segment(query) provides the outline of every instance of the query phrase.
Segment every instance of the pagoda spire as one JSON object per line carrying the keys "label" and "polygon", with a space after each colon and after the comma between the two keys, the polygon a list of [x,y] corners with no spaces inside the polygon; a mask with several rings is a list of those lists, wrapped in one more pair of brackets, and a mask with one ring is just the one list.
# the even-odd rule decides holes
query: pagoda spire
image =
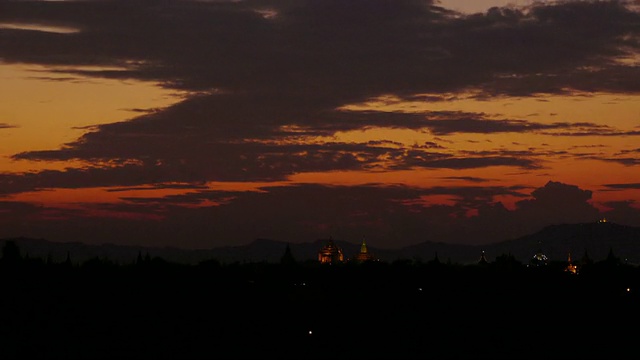
{"label": "pagoda spire", "polygon": [[354,256],[354,260],[358,262],[362,262],[366,261],[375,260],[374,254],[370,253],[367,247],[365,239],[363,238],[361,243],[360,252],[358,253]]}
{"label": "pagoda spire", "polygon": [[568,264],[564,270],[573,274],[577,274],[578,272],[578,267],[574,264],[572,262],[571,256],[571,252],[568,253],[568,258],[567,262]]}
{"label": "pagoda spire", "polygon": [[361,248],[360,253],[367,253],[368,251],[366,243],[364,237],[361,244]]}

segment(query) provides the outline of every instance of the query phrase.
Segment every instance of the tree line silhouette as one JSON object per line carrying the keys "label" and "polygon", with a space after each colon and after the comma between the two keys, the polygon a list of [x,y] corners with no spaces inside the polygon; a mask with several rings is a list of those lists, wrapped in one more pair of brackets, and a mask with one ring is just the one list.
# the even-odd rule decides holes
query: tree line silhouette
{"label": "tree line silhouette", "polygon": [[2,289],[0,320],[0,358],[120,358],[241,359],[271,357],[303,359],[339,358],[485,358],[489,359],[578,358],[601,358],[626,354],[633,349],[635,333],[626,329],[638,319],[640,268],[623,263],[611,253],[606,259],[581,263],[579,275],[565,271],[566,262],[552,262],[542,267],[519,262],[507,254],[496,257],[495,261],[464,265],[441,262],[436,254],[432,260],[403,259],[392,262],[369,261],[325,265],[311,261],[297,262],[293,254],[286,250],[279,263],[256,262],[223,264],[213,258],[194,265],[175,263],[141,253],[128,264],[120,264],[98,257],[76,264],[70,255],[62,263],[21,254],[18,244],[6,240],[0,261],[0,282]]}

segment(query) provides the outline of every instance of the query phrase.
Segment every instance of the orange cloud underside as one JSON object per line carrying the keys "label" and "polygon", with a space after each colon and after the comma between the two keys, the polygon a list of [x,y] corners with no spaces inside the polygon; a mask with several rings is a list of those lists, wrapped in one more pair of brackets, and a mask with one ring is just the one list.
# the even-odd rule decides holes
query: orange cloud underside
{"label": "orange cloud underside", "polygon": [[[637,167],[615,163],[624,151],[638,149],[638,136],[553,136],[539,132],[519,133],[454,133],[435,135],[424,129],[413,130],[407,129],[372,128],[361,131],[340,132],[320,140],[362,144],[372,141],[396,141],[408,149],[429,142],[439,144],[438,148],[427,150],[454,157],[513,156],[526,157],[536,161],[540,167],[534,169],[500,166],[466,169],[419,168],[392,171],[389,163],[381,162],[382,166],[369,171],[300,172],[281,182],[212,182],[208,184],[210,190],[235,191],[255,191],[264,186],[310,183],[336,185],[388,184],[425,188],[437,186],[520,186],[524,195],[551,180],[580,185],[582,189],[595,190],[594,202],[601,203],[614,200],[632,200],[640,203],[640,192],[631,190],[606,191],[604,184],[638,183]],[[43,67],[1,64],[0,122],[13,127],[0,130],[0,171],[10,173],[85,166],[79,162],[12,161],[9,156],[26,151],[57,149],[82,135],[88,126],[127,120],[138,115],[131,110],[162,108],[175,103],[184,95],[161,88],[158,84],[144,82],[89,79],[50,73]],[[479,100],[468,94],[447,94],[442,101],[406,101],[391,95],[384,95],[359,104],[347,104],[342,109],[346,111],[372,111],[416,113],[440,111],[460,111],[481,114],[488,120],[512,119],[547,124],[558,122],[587,122],[623,131],[638,130],[638,105],[640,96],[607,94],[577,94],[570,96],[541,96],[529,98],[497,98],[490,100]],[[10,199],[54,206],[76,207],[84,203],[121,203],[123,197],[159,198],[196,191],[185,189],[152,189],[109,192],[107,188],[86,188],[82,189],[54,189],[13,195]],[[451,197],[430,197],[424,202],[436,204],[451,204]],[[517,199],[505,195],[496,199],[512,208]]]}

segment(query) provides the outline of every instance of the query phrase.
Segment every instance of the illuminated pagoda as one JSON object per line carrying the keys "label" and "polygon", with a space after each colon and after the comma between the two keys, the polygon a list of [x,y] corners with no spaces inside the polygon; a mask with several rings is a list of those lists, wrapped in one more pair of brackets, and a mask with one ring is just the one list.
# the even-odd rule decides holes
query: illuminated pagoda
{"label": "illuminated pagoda", "polygon": [[318,253],[318,261],[322,264],[331,264],[340,263],[344,261],[344,257],[343,252],[341,248],[335,244],[332,238],[330,238],[325,246],[320,249]]}
{"label": "illuminated pagoda", "polygon": [[541,243],[539,242],[540,245],[539,249],[533,256],[530,260],[530,265],[537,267],[541,266],[545,266],[548,265],[549,260],[547,256],[543,253],[541,247]]}
{"label": "illuminated pagoda", "polygon": [[548,265],[548,257],[540,250],[530,259],[530,264],[534,266],[544,266]]}
{"label": "illuminated pagoda", "polygon": [[569,251],[568,258],[568,264],[565,268],[565,271],[570,273],[572,274],[576,274],[578,273],[578,269],[576,265],[572,263],[571,257],[571,253]]}
{"label": "illuminated pagoda", "polygon": [[356,254],[353,258],[356,262],[360,262],[371,261],[376,260],[373,254],[369,252],[365,241],[363,238],[361,245],[360,252]]}

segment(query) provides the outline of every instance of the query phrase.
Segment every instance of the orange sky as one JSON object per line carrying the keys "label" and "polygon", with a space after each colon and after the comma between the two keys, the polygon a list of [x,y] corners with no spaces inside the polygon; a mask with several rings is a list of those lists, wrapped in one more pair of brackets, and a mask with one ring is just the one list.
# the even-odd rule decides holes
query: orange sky
{"label": "orange sky", "polygon": [[[0,196],[7,225],[0,236],[81,237],[110,224],[111,219],[130,219],[112,227],[127,232],[135,225],[155,227],[164,220],[172,230],[157,244],[205,247],[243,243],[262,236],[308,242],[318,237],[336,236],[357,242],[363,233],[373,246],[402,246],[428,239],[458,243],[460,237],[443,238],[446,228],[429,235],[409,236],[405,233],[448,214],[464,211],[488,226],[493,217],[478,209],[503,207],[514,221],[535,217],[539,222],[518,226],[522,233],[555,221],[590,221],[606,215],[628,225],[640,225],[640,89],[633,82],[640,66],[638,47],[640,16],[633,8],[613,3],[602,9],[589,2],[564,2],[521,9],[532,2],[487,1],[481,6],[509,6],[485,13],[460,1],[425,2],[424,16],[440,16],[440,22],[425,21],[414,40],[412,23],[386,20],[375,31],[379,42],[371,45],[365,31],[377,8],[348,8],[325,29],[325,9],[265,8],[262,2],[229,3],[229,7],[200,3],[209,16],[189,8],[163,19],[143,5],[129,4],[131,15],[117,22],[118,9],[97,20],[82,19],[84,2],[2,4],[0,23],[0,81],[0,168],[4,190]],[[357,203],[370,218],[388,219],[388,233],[358,227]],[[607,22],[586,31],[580,21],[596,21],[601,14],[624,19],[611,31]],[[63,220],[72,224],[91,216],[93,226],[65,234]],[[402,20],[414,16],[399,3],[381,8]],[[308,231],[307,225],[332,223],[327,233]],[[186,226],[192,234],[191,241],[175,239]],[[574,20],[555,17],[556,10],[576,14]],[[234,9],[235,22],[216,15]],[[212,40],[209,44],[194,35],[209,31]],[[346,213],[334,219],[332,206],[340,206]],[[154,242],[123,236],[123,243]],[[182,29],[176,25],[191,17],[194,24]],[[299,30],[297,21],[318,25]],[[284,231],[286,218],[299,223]],[[546,215],[566,206],[565,214]],[[523,234],[508,230],[503,238]],[[393,215],[405,211],[408,221]],[[137,23],[136,13],[149,22]],[[281,59],[297,59],[284,66]]]}

